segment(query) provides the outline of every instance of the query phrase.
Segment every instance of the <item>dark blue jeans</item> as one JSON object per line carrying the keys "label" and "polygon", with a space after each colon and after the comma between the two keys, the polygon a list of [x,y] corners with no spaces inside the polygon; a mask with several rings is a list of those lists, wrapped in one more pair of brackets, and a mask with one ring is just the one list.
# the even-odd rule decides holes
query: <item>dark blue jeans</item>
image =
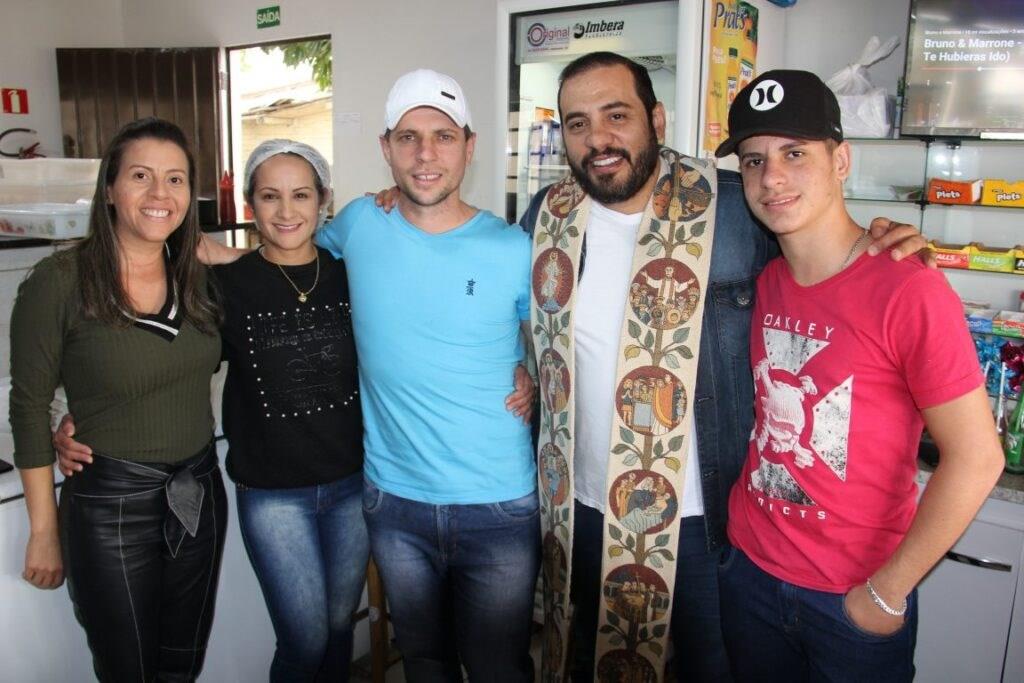
{"label": "dark blue jeans", "polygon": [[909,596],[906,620],[902,628],[892,635],[882,636],[863,631],[850,620],[844,605],[845,596],[802,588],[775,578],[758,567],[739,549],[729,548],[723,552],[720,573],[722,626],[730,659],[737,680],[744,681],[798,683],[802,681],[833,681],[845,683],[910,682],[914,675],[913,659],[917,624],[917,590]]}
{"label": "dark blue jeans", "polygon": [[372,552],[382,577],[398,645],[403,655],[405,678],[409,683],[462,681],[460,664],[465,667],[470,681],[517,682],[532,680],[533,666],[529,651],[534,594],[540,559],[540,530],[537,492],[518,499],[488,504],[434,505],[387,494],[366,479],[363,490],[363,506]]}
{"label": "dark blue jeans", "polygon": [[[678,681],[695,682],[730,681],[729,667],[720,628],[718,582],[718,552],[707,552],[704,517],[683,517],[678,550],[671,622],[671,637],[674,651],[673,670]],[[603,538],[603,514],[599,511],[576,501],[572,580],[572,599],[574,604],[573,645],[573,660],[570,668],[572,681],[581,683],[593,681],[594,655],[598,615],[597,611],[602,581],[600,573]]]}
{"label": "dark blue jeans", "polygon": [[352,650],[352,617],[361,597],[368,557],[368,540],[361,512],[362,472],[328,484],[290,489],[260,489],[237,486],[237,505],[243,541],[261,586],[278,642],[269,675],[271,682],[327,680],[347,682]]}

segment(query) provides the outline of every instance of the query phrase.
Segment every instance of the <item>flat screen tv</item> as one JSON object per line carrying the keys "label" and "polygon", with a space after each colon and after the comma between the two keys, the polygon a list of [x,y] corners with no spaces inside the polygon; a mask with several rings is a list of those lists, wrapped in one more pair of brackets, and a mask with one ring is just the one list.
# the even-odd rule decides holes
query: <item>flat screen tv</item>
{"label": "flat screen tv", "polygon": [[912,0],[907,48],[904,100],[901,121],[901,134],[914,136],[1024,138],[1024,0]]}

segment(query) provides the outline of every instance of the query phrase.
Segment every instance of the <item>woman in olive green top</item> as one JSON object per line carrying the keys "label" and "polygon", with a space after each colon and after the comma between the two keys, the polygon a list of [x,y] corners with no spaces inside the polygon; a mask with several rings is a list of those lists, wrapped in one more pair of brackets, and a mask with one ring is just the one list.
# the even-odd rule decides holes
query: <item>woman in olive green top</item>
{"label": "woman in olive green top", "polygon": [[[69,591],[92,651],[96,675],[102,681],[193,680],[201,668],[211,624],[226,518],[224,490],[211,441],[213,426],[209,392],[210,377],[220,359],[219,310],[208,297],[204,271],[195,257],[199,234],[195,208],[195,165],[184,136],[177,126],[155,118],[127,124],[115,137],[103,158],[92,206],[89,236],[78,246],[42,260],[20,287],[11,322],[11,411],[16,463],[23,479],[31,530],[26,552],[24,579],[41,588],[56,588],[67,574]],[[94,448],[94,464],[62,486],[59,518],[54,496],[49,404],[58,385],[64,385],[79,437]]]}

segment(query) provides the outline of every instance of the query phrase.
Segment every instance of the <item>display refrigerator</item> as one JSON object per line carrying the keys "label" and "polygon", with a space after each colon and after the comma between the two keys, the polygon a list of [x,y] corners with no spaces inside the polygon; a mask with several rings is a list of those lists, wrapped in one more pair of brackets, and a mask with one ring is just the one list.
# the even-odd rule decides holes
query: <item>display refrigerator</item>
{"label": "display refrigerator", "polygon": [[[739,89],[763,70],[780,67],[784,64],[785,24],[783,9],[766,0],[641,0],[587,4],[564,0],[564,6],[555,6],[558,0],[504,0],[499,10],[498,33],[499,68],[497,78],[502,90],[507,82],[507,133],[501,178],[506,219],[513,222],[521,216],[534,193],[569,172],[561,142],[557,97],[559,73],[571,60],[593,51],[611,51],[633,59],[648,69],[657,98],[665,106],[667,123],[665,144],[685,154],[707,158],[727,135],[727,109]],[[729,159],[724,165],[735,168]]]}
{"label": "display refrigerator", "polygon": [[[506,149],[506,219],[514,223],[521,215],[536,192],[565,175],[569,170],[562,145],[560,120],[557,103],[558,77],[562,69],[577,56],[594,51],[607,50],[630,57],[648,69],[658,99],[665,105],[668,125],[666,144],[672,146],[679,131],[675,130],[677,78],[677,51],[680,5],[674,1],[585,5],[511,15],[509,69],[509,134]],[[683,60],[688,70],[699,66],[699,53],[690,49]]]}

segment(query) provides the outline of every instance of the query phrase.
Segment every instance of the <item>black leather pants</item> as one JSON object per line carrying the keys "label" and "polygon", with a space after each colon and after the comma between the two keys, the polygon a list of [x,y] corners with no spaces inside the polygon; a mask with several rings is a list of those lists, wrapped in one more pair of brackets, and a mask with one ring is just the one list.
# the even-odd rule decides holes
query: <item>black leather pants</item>
{"label": "black leather pants", "polygon": [[193,457],[175,465],[129,462],[95,454],[94,463],[64,482],[60,498],[61,529],[68,586],[77,617],[86,632],[97,678],[103,682],[194,681],[202,667],[212,621],[226,526],[226,497],[216,454],[212,444]]}

